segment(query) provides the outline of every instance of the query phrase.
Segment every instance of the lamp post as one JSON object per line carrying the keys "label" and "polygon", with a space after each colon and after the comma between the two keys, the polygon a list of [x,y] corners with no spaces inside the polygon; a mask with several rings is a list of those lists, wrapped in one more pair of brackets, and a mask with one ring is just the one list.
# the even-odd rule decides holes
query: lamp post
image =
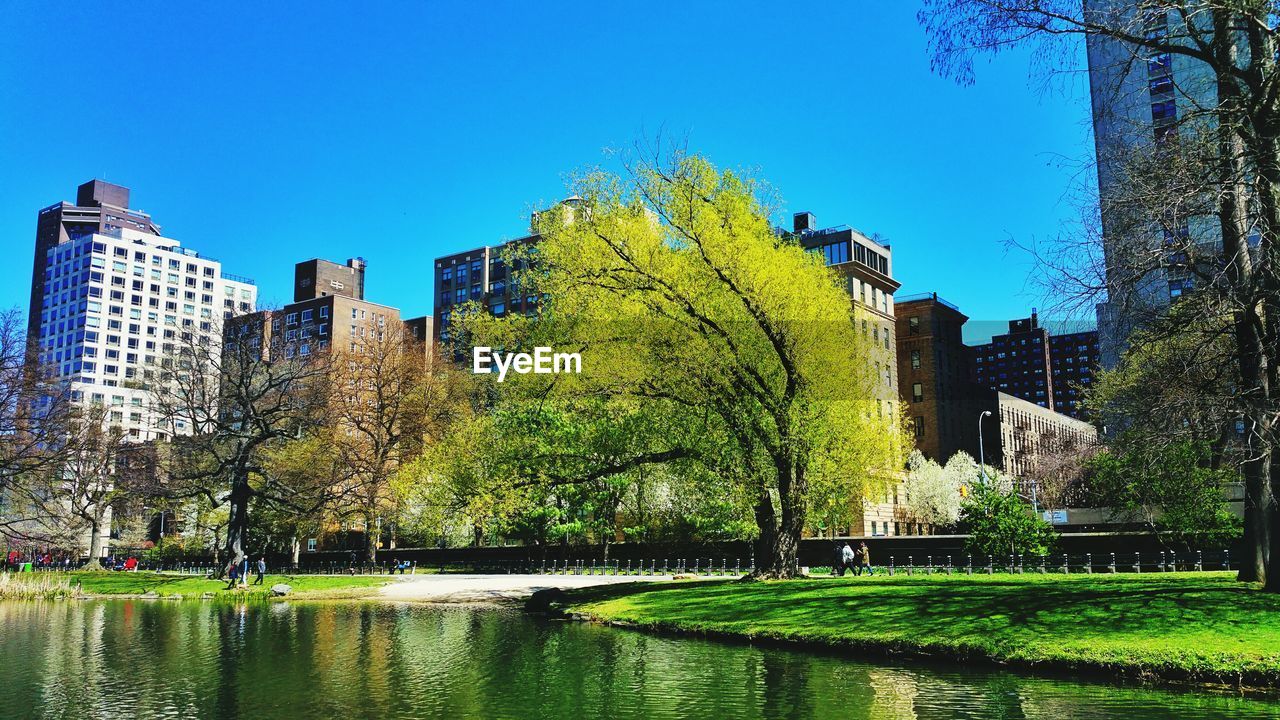
{"label": "lamp post", "polygon": [[985,466],[985,462],[982,431],[982,421],[984,418],[992,415],[991,411],[985,409],[979,416],[978,424],[979,442],[980,466],[980,479],[983,484],[986,484]]}

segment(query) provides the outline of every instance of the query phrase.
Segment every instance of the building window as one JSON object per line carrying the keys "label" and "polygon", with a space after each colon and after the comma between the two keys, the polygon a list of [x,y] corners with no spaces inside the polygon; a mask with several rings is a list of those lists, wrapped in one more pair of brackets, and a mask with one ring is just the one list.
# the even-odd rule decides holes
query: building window
{"label": "building window", "polygon": [[924,434],[924,416],[917,416],[913,418],[914,434],[916,438],[922,438]]}
{"label": "building window", "polygon": [[913,316],[908,319],[909,330],[909,334],[914,335],[918,335],[920,325],[919,321],[919,317]]}
{"label": "building window", "polygon": [[923,388],[921,383],[913,383],[912,388],[912,402],[921,402],[923,399]]}
{"label": "building window", "polygon": [[912,350],[910,356],[911,367],[914,371],[920,369],[921,365],[921,354],[919,350]]}

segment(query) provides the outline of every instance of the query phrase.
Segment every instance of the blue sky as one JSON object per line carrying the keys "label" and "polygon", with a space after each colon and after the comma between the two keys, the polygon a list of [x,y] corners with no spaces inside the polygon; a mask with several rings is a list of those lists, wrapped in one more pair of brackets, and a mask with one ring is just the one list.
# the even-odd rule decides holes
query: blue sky
{"label": "blue sky", "polygon": [[1022,316],[1043,300],[1027,282],[1028,259],[1005,247],[1006,239],[1046,241],[1074,222],[1073,188],[1092,179],[1087,87],[1081,75],[1046,89],[1024,55],[1008,54],[979,66],[977,85],[963,88],[932,73],[912,1],[878,3],[377,3],[363,8],[327,2],[193,5],[20,3],[8,6],[0,36],[0,237],[14,262],[0,266],[0,306],[26,305],[37,210],[73,198],[76,185],[99,176],[133,189],[133,206],[151,213],[169,236],[222,261],[226,271],[256,278],[263,302],[288,302],[294,262],[317,256],[339,261],[359,254],[369,261],[367,296],[412,316],[431,312],[430,262],[438,255],[519,236],[531,210],[562,197],[567,172],[607,161],[605,153],[657,132],[683,140],[722,166],[751,168],[777,188],[791,211],[810,210],[823,226],[847,224],[889,239],[903,294],[936,290],[978,321]]}

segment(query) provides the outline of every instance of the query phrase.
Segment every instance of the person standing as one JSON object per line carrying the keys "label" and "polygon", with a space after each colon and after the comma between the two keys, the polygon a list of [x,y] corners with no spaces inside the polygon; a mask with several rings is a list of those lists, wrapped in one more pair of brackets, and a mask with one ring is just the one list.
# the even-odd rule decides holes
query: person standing
{"label": "person standing", "polygon": [[250,560],[246,555],[241,561],[239,575],[240,586],[247,588],[248,586],[248,582],[247,578],[250,571]]}
{"label": "person standing", "polygon": [[865,541],[862,541],[858,550],[859,566],[859,574],[864,573],[868,575],[873,575],[874,573],[870,560],[869,549]]}
{"label": "person standing", "polygon": [[855,562],[855,556],[854,552],[849,544],[845,543],[841,551],[843,565],[842,566],[841,575],[843,575],[843,571],[846,567],[853,571],[856,576],[857,572]]}
{"label": "person standing", "polygon": [[253,584],[256,585],[260,585],[264,583],[264,579],[266,567],[265,557],[261,555],[256,564],[256,578]]}

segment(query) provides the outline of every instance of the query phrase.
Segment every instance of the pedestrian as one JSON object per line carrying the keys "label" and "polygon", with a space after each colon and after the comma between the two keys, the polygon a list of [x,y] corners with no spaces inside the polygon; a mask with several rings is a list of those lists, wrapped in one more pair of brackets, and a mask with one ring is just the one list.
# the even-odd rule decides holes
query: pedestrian
{"label": "pedestrian", "polygon": [[241,587],[248,588],[248,583],[247,578],[250,571],[250,562],[247,556],[246,556],[241,559],[239,577]]}
{"label": "pedestrian", "polygon": [[835,558],[834,558],[832,568],[832,575],[843,577],[845,569],[841,544],[838,542],[834,542],[833,545]]}
{"label": "pedestrian", "polygon": [[871,564],[869,550],[867,545],[864,540],[860,545],[858,552],[860,567],[859,574],[864,573],[870,576],[874,574],[873,568]]}
{"label": "pedestrian", "polygon": [[356,567],[357,557],[355,552],[351,551],[349,554],[349,575],[356,575]]}
{"label": "pedestrian", "polygon": [[235,588],[237,581],[237,577],[239,570],[239,564],[234,562],[233,562],[228,572],[228,579],[229,581],[226,590],[232,590]]}
{"label": "pedestrian", "polygon": [[260,556],[256,566],[256,578],[253,584],[258,585],[264,584],[264,577],[266,568],[265,557]]}
{"label": "pedestrian", "polygon": [[857,573],[854,562],[855,558],[854,552],[849,544],[846,541],[841,551],[841,559],[843,564],[841,574],[843,577],[843,571],[846,567],[854,572],[855,576]]}

